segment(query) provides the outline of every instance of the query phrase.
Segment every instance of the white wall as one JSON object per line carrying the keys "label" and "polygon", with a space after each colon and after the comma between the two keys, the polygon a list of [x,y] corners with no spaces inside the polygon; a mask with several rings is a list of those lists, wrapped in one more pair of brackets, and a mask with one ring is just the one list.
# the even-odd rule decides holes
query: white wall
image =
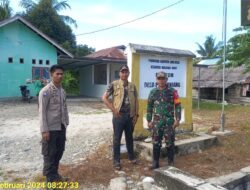
{"label": "white wall", "polygon": [[[114,80],[115,75],[115,71],[120,69],[121,64],[114,63],[110,63],[110,67],[108,63],[107,65],[107,80],[110,81],[106,84],[108,85],[97,85],[93,83],[93,66],[83,67],[85,68],[80,69],[80,95],[85,96],[91,97],[95,97],[99,98],[102,97],[103,94],[107,88],[109,83]],[[108,69],[109,67],[110,69],[110,70]]]}
{"label": "white wall", "polygon": [[92,66],[87,66],[89,67],[85,67],[80,70],[80,95],[84,96],[93,97],[102,97],[103,94],[107,87],[107,85],[97,85],[93,84],[93,75]]}
{"label": "white wall", "polygon": [[117,80],[117,78],[115,78],[115,72],[118,71],[118,78],[119,76],[119,70],[122,64],[116,64],[112,63],[114,64],[110,64],[110,82],[115,81],[113,80]]}
{"label": "white wall", "polygon": [[[127,46],[126,52],[127,56],[127,64],[130,70],[130,73],[134,72],[132,70],[132,51],[130,47],[131,46]],[[128,79],[130,82],[132,78],[132,77],[131,73]]]}

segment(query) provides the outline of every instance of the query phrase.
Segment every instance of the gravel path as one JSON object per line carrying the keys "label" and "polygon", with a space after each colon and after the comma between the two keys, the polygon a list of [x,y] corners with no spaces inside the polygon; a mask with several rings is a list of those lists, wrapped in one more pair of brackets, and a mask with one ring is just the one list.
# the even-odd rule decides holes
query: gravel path
{"label": "gravel path", "polygon": [[[13,180],[13,176],[28,180],[37,175],[37,174],[41,174],[43,162],[41,152],[41,147],[40,143],[41,137],[39,129],[38,114],[37,103],[32,103],[30,104],[18,102],[0,102],[0,127],[1,131],[0,136],[0,181]],[[70,124],[67,129],[67,139],[65,152],[61,163],[64,164],[76,163],[85,159],[86,156],[97,148],[99,144],[106,142],[112,138],[112,126],[111,122],[112,114],[99,102],[68,101]]]}

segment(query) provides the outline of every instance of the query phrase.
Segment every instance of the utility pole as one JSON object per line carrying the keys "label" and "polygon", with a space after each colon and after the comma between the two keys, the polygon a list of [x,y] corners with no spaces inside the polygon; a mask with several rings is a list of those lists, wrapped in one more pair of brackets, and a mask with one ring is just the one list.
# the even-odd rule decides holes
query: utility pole
{"label": "utility pole", "polygon": [[223,40],[224,44],[223,59],[223,80],[222,97],[222,106],[221,121],[221,125],[220,129],[223,133],[224,132],[225,122],[225,115],[224,111],[225,103],[225,71],[226,55],[226,41],[227,25],[227,0],[224,0],[223,5]]}
{"label": "utility pole", "polygon": [[198,110],[200,110],[200,65],[198,68],[199,73],[198,78]]}

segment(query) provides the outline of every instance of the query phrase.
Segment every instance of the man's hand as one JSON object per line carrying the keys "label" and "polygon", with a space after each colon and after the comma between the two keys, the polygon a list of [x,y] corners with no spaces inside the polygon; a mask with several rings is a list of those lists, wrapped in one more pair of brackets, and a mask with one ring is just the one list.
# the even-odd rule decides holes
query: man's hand
{"label": "man's hand", "polygon": [[111,103],[110,103],[108,98],[109,96],[108,92],[105,92],[103,95],[102,99],[105,105],[113,112],[115,118],[116,117],[120,117],[120,113],[115,109]]}
{"label": "man's hand", "polygon": [[133,126],[135,126],[137,122],[138,118],[138,115],[135,115],[133,118],[132,123],[133,121]]}
{"label": "man's hand", "polygon": [[119,110],[118,112],[115,108],[113,111],[114,116],[116,117],[120,117],[121,116],[119,112]]}
{"label": "man's hand", "polygon": [[179,126],[180,120],[179,119],[175,119],[175,121],[173,127],[175,128]]}
{"label": "man's hand", "polygon": [[43,132],[42,135],[42,139],[46,141],[49,141],[50,137],[50,133],[48,132]]}
{"label": "man's hand", "polygon": [[151,129],[153,128],[153,122],[148,122],[148,128]]}

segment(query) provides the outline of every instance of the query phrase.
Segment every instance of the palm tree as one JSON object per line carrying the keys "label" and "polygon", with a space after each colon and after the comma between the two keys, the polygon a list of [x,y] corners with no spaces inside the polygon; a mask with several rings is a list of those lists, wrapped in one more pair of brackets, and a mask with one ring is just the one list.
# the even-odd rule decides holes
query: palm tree
{"label": "palm tree", "polygon": [[198,43],[195,43],[198,45],[199,49],[198,48],[197,53],[201,55],[202,59],[206,59],[218,57],[218,52],[220,49],[222,45],[222,42],[218,42],[217,44],[215,43],[216,39],[217,38],[215,38],[212,35],[208,36],[207,36],[205,41],[203,45],[205,46],[203,46]]}
{"label": "palm tree", "polygon": [[[68,5],[67,0],[60,0],[62,1],[54,0],[40,0],[37,2],[30,0],[21,0],[20,3],[21,6],[26,9],[27,12],[31,11],[39,5],[39,3],[47,2],[56,13],[60,12],[62,10],[69,9],[71,8],[69,4]],[[76,28],[77,26],[76,21],[70,17],[68,16],[63,15],[59,15],[60,17],[64,22],[68,24],[73,24]]]}
{"label": "palm tree", "polygon": [[9,4],[9,0],[0,0],[0,21],[2,21],[11,17],[12,13],[12,9]]}

